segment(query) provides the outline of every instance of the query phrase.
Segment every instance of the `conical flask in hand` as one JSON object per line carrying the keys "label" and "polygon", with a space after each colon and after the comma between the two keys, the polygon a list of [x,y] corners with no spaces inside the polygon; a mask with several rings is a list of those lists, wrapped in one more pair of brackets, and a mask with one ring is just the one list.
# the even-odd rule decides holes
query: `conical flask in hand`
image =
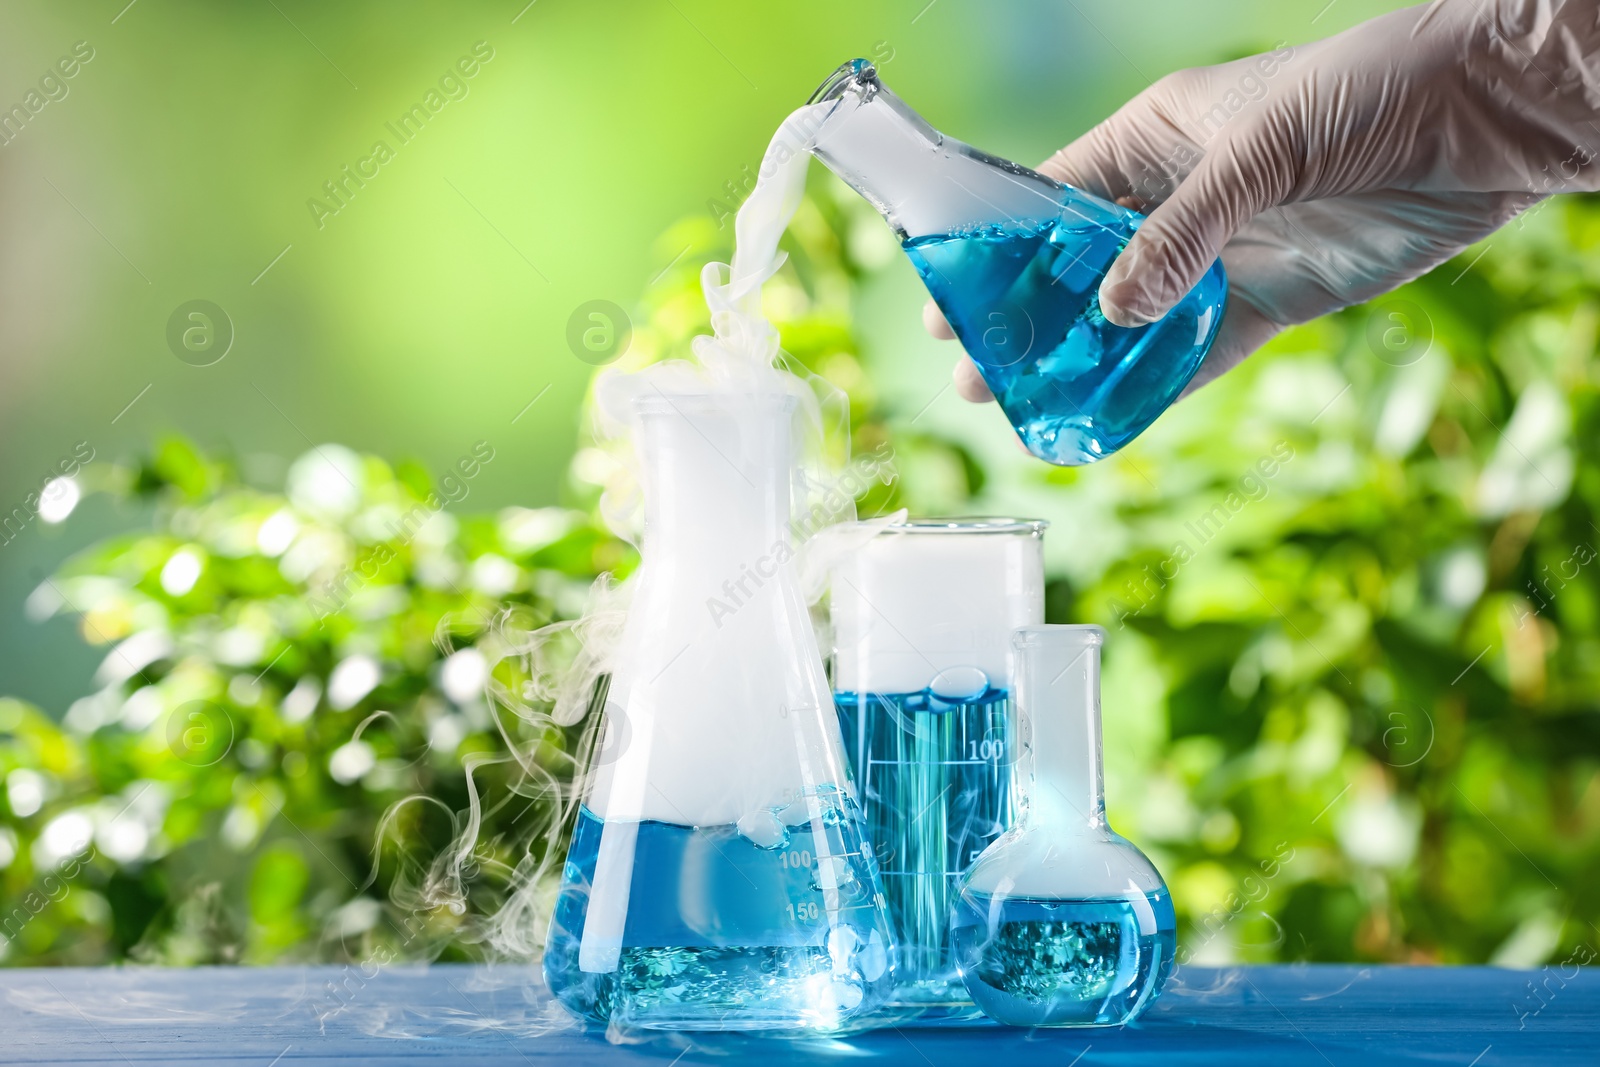
{"label": "conical flask in hand", "polygon": [[545,954],[545,974],[555,996],[577,1015],[622,1029],[743,1030],[808,1028],[837,1031],[882,1002],[892,982],[893,952],[875,858],[863,839],[862,822],[816,640],[795,571],[790,519],[794,398],[780,393],[674,395],[656,390],[634,400],[632,433],[641,469],[646,523],[634,593],[615,658],[605,711],[608,743],[590,778],[568,855]]}
{"label": "conical flask in hand", "polygon": [[886,88],[867,60],[856,60],[841,67],[813,94],[812,103],[832,105],[812,121],[814,155],[875,206],[893,228],[925,284],[1030,453],[1058,465],[1091,463],[1127,445],[1172,403],[1195,374],[1212,343],[1224,312],[1227,284],[1220,262],[1163,318],[1144,327],[1122,328],[1107,322],[1098,303],[1098,286],[1143,219],[1141,215],[943,136]]}
{"label": "conical flask in hand", "polygon": [[1019,628],[1012,637],[1017,656],[1013,706],[1022,749],[1014,769],[1014,802],[1018,810],[1015,824],[981,854],[962,879],[950,922],[953,951],[969,993],[984,1012],[1001,1023],[1023,1026],[1115,1026],[1135,1019],[1158,995],[1172,967],[1175,951],[1175,913],[1161,874],[1136,846],[1110,829],[1105,816],[1101,764],[1099,684],[1103,630],[1095,626],[1038,625]]}

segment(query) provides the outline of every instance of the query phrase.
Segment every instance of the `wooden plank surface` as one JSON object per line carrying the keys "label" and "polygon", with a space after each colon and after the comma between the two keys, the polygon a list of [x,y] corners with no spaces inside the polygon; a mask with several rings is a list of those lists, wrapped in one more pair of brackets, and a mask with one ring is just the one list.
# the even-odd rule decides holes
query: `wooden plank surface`
{"label": "wooden plank surface", "polygon": [[363,968],[204,968],[188,970],[0,969],[0,1064],[214,1064],[292,1067],[307,1065],[652,1064],[662,1067],[759,1062],[765,1067],[830,1061],[925,1067],[1092,1067],[1103,1064],[1354,1067],[1412,1063],[1489,1067],[1505,1064],[1600,1065],[1600,970],[1367,967],[1321,965],[1180,970],[1162,998],[1138,1025],[1119,1030],[1016,1031],[989,1025],[956,1029],[892,1029],[831,1041],[711,1034],[662,1034],[618,1044],[576,1025],[550,1000],[535,968],[459,966]]}

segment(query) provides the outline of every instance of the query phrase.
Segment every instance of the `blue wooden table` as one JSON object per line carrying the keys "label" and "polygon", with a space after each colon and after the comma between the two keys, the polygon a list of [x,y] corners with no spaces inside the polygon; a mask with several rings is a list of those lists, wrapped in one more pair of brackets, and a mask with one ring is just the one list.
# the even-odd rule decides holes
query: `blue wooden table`
{"label": "blue wooden table", "polygon": [[1411,1063],[1490,1067],[1506,1064],[1600,1064],[1600,969],[1517,971],[1489,969],[1319,966],[1181,969],[1161,999],[1138,1025],[1119,1030],[1031,1031],[995,1027],[882,1030],[844,1040],[800,1040],[733,1035],[665,1034],[618,1045],[577,1026],[551,1002],[535,969],[469,966],[154,970],[0,970],[0,1064],[245,1064],[268,1067],[314,1064],[651,1064],[661,1067],[758,1062],[764,1067],[805,1063],[1007,1067],[1089,1067],[1106,1064],[1355,1067]]}

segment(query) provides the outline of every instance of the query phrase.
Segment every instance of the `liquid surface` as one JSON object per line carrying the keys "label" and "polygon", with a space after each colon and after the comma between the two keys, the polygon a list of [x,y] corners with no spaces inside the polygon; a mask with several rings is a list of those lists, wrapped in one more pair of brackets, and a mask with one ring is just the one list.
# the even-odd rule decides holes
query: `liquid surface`
{"label": "liquid surface", "polygon": [[964,893],[958,902],[952,923],[952,943],[970,994],[986,1014],[1000,1022],[1020,1026],[1069,1026],[1114,1025],[1132,1020],[1156,997],[1170,972],[1175,952],[1175,916],[1169,893],[1163,892],[1114,900],[1043,900]]}
{"label": "liquid surface", "polygon": [[[834,1029],[883,1002],[892,980],[893,953],[877,887],[876,862],[865,846],[859,812],[847,794],[824,788],[783,808],[757,810],[734,826],[688,827],[659,822],[605,823],[583,808],[570,847],[544,959],[545,975],[554,995],[571,1010],[596,1022],[657,1029]],[[601,852],[632,844],[626,887],[595,891]],[[626,912],[619,936],[607,936],[604,915]]]}
{"label": "liquid surface", "polygon": [[958,878],[993,839],[1010,826],[1011,743],[1006,691],[991,689],[966,701],[945,701],[926,691],[907,694],[834,694],[844,739],[861,792],[868,839],[876,849],[890,919],[900,952],[893,1003],[903,1006],[940,1007],[974,1015],[949,946],[950,909]]}
{"label": "liquid surface", "polygon": [[1109,324],[1100,311],[1096,290],[1142,219],[1134,212],[1096,203],[1071,190],[1062,191],[1070,206],[1061,218],[1043,223],[992,225],[959,233],[912,238],[903,248],[1029,451],[1051,463],[1073,465],[1094,462],[1127,444],[1172,403],[1197,370],[1222,317],[1227,283],[1217,263],[1166,317],[1148,326],[1126,329]]}

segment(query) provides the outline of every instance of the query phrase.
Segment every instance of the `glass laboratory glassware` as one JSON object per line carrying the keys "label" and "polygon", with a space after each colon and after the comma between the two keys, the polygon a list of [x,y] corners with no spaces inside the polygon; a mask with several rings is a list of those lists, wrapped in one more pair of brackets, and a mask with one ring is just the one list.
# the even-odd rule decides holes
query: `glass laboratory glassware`
{"label": "glass laboratory glassware", "polygon": [[1022,1026],[1085,1026],[1122,1024],[1134,1019],[1158,996],[1175,960],[1175,913],[1161,874],[1136,846],[1109,829],[1104,812],[1099,695],[1100,652],[1106,633],[1097,626],[1040,625],[1018,628],[1012,642],[1018,654],[1014,707],[1021,750],[1015,765],[1016,824],[985,851],[963,877],[951,919],[954,951],[968,990],[984,1012],[1001,1023]]}
{"label": "glass laboratory glassware", "polygon": [[1043,620],[1042,537],[1046,522],[1002,518],[919,519],[889,526],[836,564],[831,575],[830,610],[834,638],[833,693],[859,789],[870,843],[876,849],[898,951],[897,979],[885,1012],[926,1023],[979,1017],[949,953],[949,916],[957,881],[968,865],[1011,823],[1011,759],[1014,748],[1009,709],[1013,629]]}
{"label": "glass laboratory glassware", "polygon": [[893,982],[893,949],[875,859],[868,848],[816,639],[795,570],[789,531],[795,400],[784,395],[668,395],[659,392],[634,400],[632,429],[646,508],[641,560],[606,695],[607,753],[591,771],[564,869],[544,959],[547,982],[559,1001],[582,1017],[625,1030],[841,1029],[882,1002]]}
{"label": "glass laboratory glassware", "polygon": [[870,62],[858,59],[839,68],[813,95],[810,102],[834,104],[814,125],[813,153],[876,208],[894,229],[911,261],[1030,453],[1062,466],[1091,463],[1125,446],[1168,407],[1192,378],[1213,341],[1225,307],[1227,283],[1219,261],[1162,320],[1137,328],[1116,327],[1103,318],[1097,295],[1100,282],[1143,219],[1142,215],[941,135],[883,85]]}

